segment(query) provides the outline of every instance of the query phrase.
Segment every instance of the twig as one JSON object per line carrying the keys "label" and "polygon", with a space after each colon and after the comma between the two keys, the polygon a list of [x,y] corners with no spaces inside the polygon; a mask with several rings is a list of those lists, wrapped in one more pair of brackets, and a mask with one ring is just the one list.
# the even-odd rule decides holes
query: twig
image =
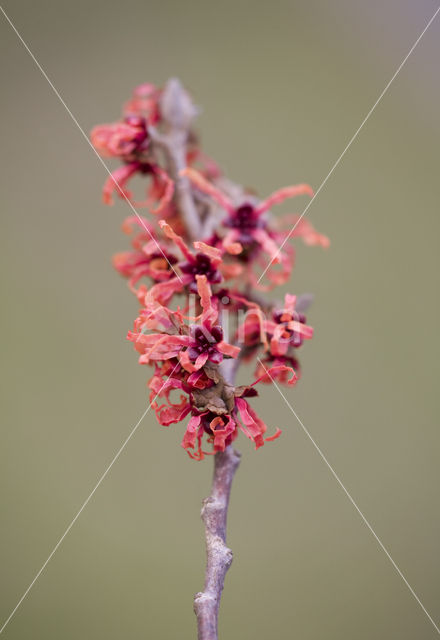
{"label": "twig", "polygon": [[[197,618],[198,640],[217,640],[218,614],[225,576],[232,562],[233,555],[231,550],[226,546],[227,515],[228,511],[231,486],[236,471],[240,463],[240,454],[229,445],[224,452],[215,453],[214,464],[214,472],[211,493],[202,503],[201,516],[205,526],[205,533],[207,561],[205,575],[204,591],[196,594],[194,598],[194,610]],[[240,358],[223,361],[219,368],[219,372],[227,383],[234,384]]]}
{"label": "twig", "polygon": [[[218,612],[226,573],[232,561],[232,552],[226,545],[226,527],[230,493],[232,482],[240,461],[240,454],[229,445],[224,451],[215,454],[213,483],[210,496],[204,500],[201,514],[205,527],[207,562],[205,576],[204,591],[196,594],[194,601],[194,608],[197,618],[199,640],[217,640]],[[165,156],[168,172],[175,185],[175,200],[184,222],[188,237],[199,240],[211,233],[215,211],[211,210],[203,221],[193,196],[191,186],[186,176],[182,176],[181,172],[186,166],[186,150],[192,121],[197,112],[190,98],[178,80],[172,79],[167,83],[161,98],[161,114],[166,127],[164,132],[150,128],[150,134],[154,143],[162,149]],[[238,361],[224,361],[219,369],[220,376],[232,386],[239,363]]]}
{"label": "twig", "polygon": [[233,479],[240,462],[240,454],[229,445],[224,452],[215,453],[213,484],[210,496],[204,500],[201,514],[205,527],[207,562],[205,577],[204,591],[196,594],[194,600],[194,609],[197,619],[199,640],[217,640],[218,612],[226,573],[231,564],[233,556],[232,552],[226,545],[226,529],[230,490]]}
{"label": "twig", "polygon": [[197,111],[190,98],[177,79],[169,79],[161,97],[161,113],[167,129],[165,133],[161,133],[151,126],[149,130],[154,143],[161,147],[165,155],[168,172],[175,185],[175,197],[178,208],[183,218],[188,236],[193,240],[202,238],[202,226],[199,214],[192,195],[191,186],[187,177],[181,175],[181,171],[186,168],[186,151],[191,122],[197,113]]}

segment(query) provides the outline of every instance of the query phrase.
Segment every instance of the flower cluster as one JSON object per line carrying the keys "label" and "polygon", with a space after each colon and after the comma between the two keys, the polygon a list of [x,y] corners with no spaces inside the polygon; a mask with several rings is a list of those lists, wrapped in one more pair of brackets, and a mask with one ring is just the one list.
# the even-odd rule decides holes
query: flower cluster
{"label": "flower cluster", "polygon": [[[192,123],[197,112],[189,96],[175,79],[161,89],[149,84],[140,85],[126,104],[120,121],[95,127],[91,134],[92,143],[103,157],[119,158],[121,165],[113,171],[103,187],[103,201],[111,205],[115,193],[135,207],[144,207],[161,219],[154,223],[137,214],[126,219],[122,230],[131,237],[131,249],[114,256],[114,266],[126,280],[142,307],[128,336],[139,355],[139,363],[153,367],[153,375],[149,381],[150,401],[160,424],[167,426],[189,418],[181,443],[191,457],[200,460],[206,455],[222,451],[242,432],[258,447],[282,434],[279,428],[267,437],[267,427],[248,402],[257,394],[256,383],[295,384],[299,376],[297,350],[313,333],[294,295],[286,294],[283,304],[262,297],[258,291],[266,291],[288,281],[294,264],[294,248],[289,240],[298,236],[308,245],[328,246],[328,239],[316,231],[309,222],[298,216],[285,216],[284,223],[292,227],[283,229],[283,221],[274,219],[271,213],[273,206],[296,196],[314,196],[310,186],[301,184],[280,189],[262,201],[224,177],[216,163],[201,151]],[[257,357],[254,380],[245,386],[235,386],[234,374],[239,364]],[[134,175],[149,178],[145,201],[135,201],[126,184]],[[230,341],[227,336],[231,321],[235,326]]]}
{"label": "flower cluster", "polygon": [[[150,128],[156,125],[160,120],[159,100],[161,92],[152,84],[142,84],[134,91],[132,99],[124,106],[122,119],[113,123],[96,126],[91,133],[91,142],[102,157],[118,157],[123,163],[105,182],[103,190],[103,201],[107,204],[113,204],[113,194],[116,190],[118,195],[131,201],[132,195],[126,186],[130,179],[136,174],[148,176],[152,179],[147,194],[147,199],[143,202],[135,202],[135,206],[148,206],[153,213],[161,213],[171,201],[174,189],[173,182],[159,164],[151,144]],[[158,203],[156,208],[152,208],[154,201]]]}

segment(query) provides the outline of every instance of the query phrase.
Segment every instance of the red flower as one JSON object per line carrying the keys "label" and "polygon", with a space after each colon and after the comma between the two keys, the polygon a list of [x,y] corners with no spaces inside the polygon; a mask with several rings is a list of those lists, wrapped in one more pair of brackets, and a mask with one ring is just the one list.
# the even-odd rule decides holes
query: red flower
{"label": "red flower", "polygon": [[[116,255],[112,262],[142,305],[133,327],[127,336],[139,354],[139,363],[154,366],[149,384],[151,405],[160,424],[166,426],[188,419],[181,445],[193,459],[225,450],[242,431],[258,448],[282,434],[279,429],[267,438],[267,426],[250,405],[250,397],[258,395],[255,387],[258,382],[294,385],[300,376],[296,350],[314,334],[302,313],[295,308],[296,297],[287,293],[281,309],[255,292],[255,288],[264,290],[286,282],[293,268],[295,252],[286,240],[300,236],[307,245],[329,246],[328,239],[317,232],[303,216],[286,216],[281,220],[292,228],[284,228],[271,218],[270,209],[286,199],[299,195],[314,196],[311,187],[305,184],[282,188],[262,201],[222,177],[217,164],[202,152],[192,125],[197,109],[177,80],[171,80],[163,90],[151,84],[140,85],[126,104],[120,121],[95,127],[91,134],[91,142],[101,156],[119,159],[120,164],[104,183],[103,200],[111,205],[115,194],[134,205],[145,207],[163,218],[155,226],[143,218],[128,217],[122,229],[131,236],[131,249]],[[236,386],[230,380],[232,369],[224,359],[233,358],[249,361],[261,350],[262,354],[255,372],[255,381],[248,386]],[[149,177],[145,200],[137,203],[127,187],[135,175]],[[198,214],[204,238],[187,245],[185,239],[192,235],[186,225]],[[224,340],[223,326],[226,312],[232,316],[235,338],[232,345]],[[179,183],[178,198],[170,175],[177,180],[182,175],[190,178]],[[181,296],[196,294],[194,310],[190,299],[181,303]],[[267,274],[267,284],[260,284],[259,273]],[[305,310],[304,299],[297,308]],[[185,162],[189,166],[176,174]],[[244,322],[239,316],[246,310]]]}
{"label": "red flower", "polygon": [[[147,97],[141,94],[126,105],[126,114],[122,121],[95,126],[91,132],[91,141],[98,153],[104,157],[117,157],[125,164],[113,171],[105,183],[103,189],[103,200],[105,204],[113,204],[113,193],[116,192],[119,197],[132,201],[132,193],[126,189],[127,182],[136,174],[151,176],[151,182],[145,201],[132,203],[139,207],[147,207],[154,213],[161,213],[171,201],[174,191],[174,184],[167,174],[150,154],[150,138],[148,129],[149,125],[156,122],[159,117],[157,98]],[[158,202],[157,206],[153,209],[153,202]],[[153,90],[150,84],[148,91]]]}
{"label": "red flower", "polygon": [[[267,258],[262,259],[262,254],[266,254],[272,262],[271,268],[267,270],[267,276],[273,285],[278,285],[283,283],[289,278],[293,264],[294,257],[291,248],[286,246],[282,252],[278,249],[289,235],[270,228],[266,215],[272,206],[279,204],[285,200],[300,195],[306,195],[313,196],[313,190],[308,184],[302,184],[281,188],[259,203],[253,198],[249,197],[237,206],[223,193],[194,169],[188,168],[181,173],[188,177],[199,190],[209,195],[228,213],[222,224],[230,229],[221,242],[226,251],[245,263],[260,263],[263,268],[267,265]],[[292,237],[302,236],[307,244],[320,244],[328,247],[328,240],[316,232],[308,221],[301,221],[292,233]],[[260,289],[268,289],[263,285],[259,284],[255,273],[249,267],[248,275],[252,284]],[[281,272],[274,269],[276,264],[281,264]]]}
{"label": "red flower", "polygon": [[304,315],[295,311],[296,296],[286,294],[284,309],[273,311],[273,320],[265,320],[265,327],[266,332],[270,338],[270,353],[274,356],[285,356],[291,347],[297,348],[302,345],[304,339],[309,339],[313,337],[313,329],[306,324],[306,319]]}
{"label": "red flower", "polygon": [[[105,182],[103,188],[103,202],[108,205],[112,205],[114,191],[120,198],[129,200],[135,207],[146,207],[150,209],[151,213],[158,214],[162,213],[170,203],[174,192],[174,183],[168,176],[159,166],[146,162],[134,161],[120,167],[112,172]],[[147,199],[144,201],[133,201],[132,193],[125,187],[134,174],[147,175],[151,176],[151,183],[147,192]],[[152,205],[156,200],[158,204],[154,208]]]}
{"label": "red flower", "polygon": [[136,290],[135,286],[141,278],[148,276],[155,282],[162,282],[168,280],[175,275],[172,268],[178,261],[169,244],[158,239],[152,226],[143,218],[133,216],[126,219],[122,227],[124,233],[131,234],[134,226],[139,226],[139,230],[132,238],[133,251],[122,252],[117,254],[113,257],[113,264],[117,271],[127,278],[130,289],[141,298],[145,298],[145,287]]}
{"label": "red flower", "polygon": [[144,83],[135,88],[132,97],[124,106],[123,113],[127,116],[137,115],[145,118],[148,123],[154,125],[159,122],[161,116],[160,113],[159,101],[162,91],[154,85],[150,83]]}
{"label": "red flower", "polygon": [[132,160],[136,156],[147,151],[149,144],[149,138],[146,120],[141,116],[126,116],[123,121],[95,126],[91,132],[91,141],[94,146],[100,155],[104,157],[118,157],[128,160]]}
{"label": "red flower", "polygon": [[[151,328],[152,316],[147,307],[145,314],[141,315],[135,323],[135,331],[129,331],[127,338],[134,343],[136,349],[140,354],[139,364],[148,364],[153,361],[162,361],[177,358],[184,369],[189,372],[195,372],[202,368],[208,360],[217,363],[221,362],[224,356],[231,357],[237,357],[240,349],[223,341],[223,334],[214,323],[217,319],[218,313],[216,309],[212,304],[212,296],[210,288],[205,276],[196,276],[200,301],[203,311],[200,317],[200,324],[191,325],[188,329],[182,322],[178,314],[158,305],[153,312],[155,324],[162,323],[168,332],[147,334],[143,330]],[[158,314],[161,310],[162,314],[158,320]],[[180,333],[171,333],[177,331],[176,324]]]}
{"label": "red flower", "polygon": [[148,293],[145,302],[147,306],[152,299],[167,305],[175,293],[180,293],[185,290],[190,293],[195,293],[198,289],[198,276],[204,276],[208,284],[218,284],[225,278],[234,277],[237,273],[236,269],[231,270],[222,261],[223,250],[211,246],[199,240],[193,243],[197,253],[193,253],[186,244],[181,236],[177,235],[165,220],[160,220],[159,225],[166,237],[174,242],[175,246],[179,248],[184,258],[177,266],[181,274],[165,282],[154,285]]}
{"label": "red flower", "polygon": [[[275,381],[284,385],[291,385],[296,383],[299,379],[301,375],[301,370],[299,361],[293,356],[285,356],[279,357],[268,355],[265,359],[259,360],[255,372],[255,376],[259,378],[262,383],[271,384]],[[272,369],[272,373],[268,374],[267,371]],[[279,367],[285,367],[282,369]]]}
{"label": "red flower", "polygon": [[276,370],[279,366],[285,366],[294,372],[294,382],[298,381],[300,374],[299,364],[296,355],[296,349],[302,345],[305,339],[312,339],[314,330],[306,324],[306,317],[295,310],[296,297],[286,293],[284,307],[280,309],[275,308],[268,319],[263,316],[262,312],[256,304],[247,314],[244,321],[238,329],[238,338],[253,355],[258,346],[263,345],[266,352],[265,360],[259,362],[255,373],[262,381],[268,383],[273,381],[267,374],[265,369],[273,367],[275,373],[275,378],[278,382],[292,384],[293,380],[287,380],[286,371]]}
{"label": "red flower", "polygon": [[[254,444],[256,449],[264,445],[265,441],[271,441],[279,437],[282,432],[278,428],[272,436],[265,437],[267,426],[251,407],[245,398],[259,395],[253,387],[261,380],[257,379],[250,387],[236,387],[233,410],[229,412],[199,411],[193,408],[193,414],[188,423],[182,442],[182,447],[186,449],[191,458],[201,460],[206,455],[222,451],[235,440],[240,429]],[[275,375],[279,373],[287,373],[292,370],[285,366],[271,367],[266,374]],[[208,444],[212,444],[212,451],[204,451],[201,446],[204,435]]]}
{"label": "red flower", "polygon": [[[226,414],[221,416],[208,412],[203,412],[192,416],[188,423],[182,442],[182,446],[187,452],[190,457],[197,460],[202,460],[205,455],[210,455],[218,451],[223,451],[227,445],[231,443],[237,436],[237,425],[230,415]],[[206,433],[208,436],[207,441],[213,444],[213,451],[207,452],[202,450],[202,438]],[[189,450],[196,448],[197,442],[197,449],[193,452]]]}

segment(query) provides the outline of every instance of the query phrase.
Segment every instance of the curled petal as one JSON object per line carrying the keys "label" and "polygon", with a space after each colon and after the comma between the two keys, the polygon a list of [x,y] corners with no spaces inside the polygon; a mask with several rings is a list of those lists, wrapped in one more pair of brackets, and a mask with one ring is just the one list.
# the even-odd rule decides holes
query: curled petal
{"label": "curled petal", "polygon": [[179,361],[182,367],[187,371],[191,373],[196,372],[198,369],[193,363],[190,359],[187,350],[182,350],[179,354]]}
{"label": "curled petal", "polygon": [[265,349],[269,348],[266,333],[266,320],[265,322],[262,309],[255,303],[253,303],[242,297],[231,293],[230,296],[235,300],[244,304],[250,308],[243,323],[237,328],[238,341],[248,345],[258,339],[263,344]]}
{"label": "curled petal", "polygon": [[210,286],[205,275],[196,275],[197,287],[200,298],[200,302],[203,310],[202,315],[202,323],[209,328],[217,319],[218,314],[217,310],[212,303],[212,294]]}
{"label": "curled petal", "polygon": [[293,237],[297,236],[302,238],[305,244],[311,246],[320,246],[324,248],[328,248],[330,244],[330,241],[328,237],[324,235],[317,232],[314,228],[309,222],[309,221],[302,218],[294,230],[292,234]]}
{"label": "curled petal", "polygon": [[320,246],[324,248],[328,248],[330,244],[330,241],[328,237],[318,232],[309,221],[305,217],[297,215],[289,215],[283,217],[283,221],[293,225],[287,237],[298,237],[302,238],[305,244],[309,246]]}
{"label": "curled petal", "polygon": [[234,242],[232,243],[226,245],[224,245],[227,252],[232,255],[237,255],[243,252],[243,246],[238,242]]}
{"label": "curled petal", "polygon": [[[157,215],[162,213],[172,200],[174,193],[174,182],[163,169],[156,165],[154,168],[153,175],[154,186],[158,192],[156,195],[159,195],[158,199],[159,201],[157,206],[150,212]],[[156,181],[159,176],[160,182]]]}
{"label": "curled petal", "polygon": [[173,334],[176,328],[172,312],[155,300],[150,298],[149,293],[143,297],[148,299],[147,306],[141,310],[139,317],[136,319],[134,327],[136,333],[145,333],[146,330],[157,330],[160,328],[163,333],[165,329],[166,333]]}
{"label": "curled petal", "polygon": [[191,410],[191,406],[188,401],[187,398],[182,396],[180,404],[174,404],[164,405],[155,408],[157,418],[160,424],[164,426],[168,426],[171,424],[179,422],[185,418]]}
{"label": "curled petal", "polygon": [[292,367],[290,367],[283,365],[277,365],[267,368],[260,362],[264,370],[264,374],[255,380],[250,386],[253,386],[260,382],[273,382],[274,380],[279,374],[292,373],[292,376],[290,380],[287,380],[287,384],[291,385],[291,386],[295,385],[298,380],[298,376]]}
{"label": "curled petal", "polygon": [[208,353],[202,353],[196,358],[195,365],[195,369],[198,370],[202,368],[206,363],[208,359]]}
{"label": "curled petal", "polygon": [[202,450],[201,445],[202,434],[199,433],[198,438],[198,450],[193,453],[187,449],[186,450],[189,457],[195,460],[200,461],[204,459],[205,455],[213,455],[214,452],[207,452]]}
{"label": "curled petal", "polygon": [[300,184],[298,185],[294,185],[282,188],[274,192],[257,207],[256,212],[259,215],[269,210],[274,205],[282,203],[284,200],[301,195],[308,195],[313,198],[314,193],[312,188],[306,184]]}
{"label": "curled petal", "polygon": [[245,428],[242,428],[243,431],[249,438],[253,440],[257,449],[264,445],[264,440],[263,435],[267,429],[265,424],[256,414],[251,408],[247,402],[247,401],[242,398],[236,398],[236,404],[240,414],[241,419]]}
{"label": "curled petal", "polygon": [[300,334],[306,339],[311,339],[314,333],[313,328],[308,325],[299,322],[295,320],[287,323],[287,327],[294,332]]}
{"label": "curled petal", "polygon": [[158,223],[161,228],[169,239],[173,240],[175,244],[179,247],[182,253],[189,262],[194,262],[194,258],[191,252],[181,237],[177,234],[174,231],[168,223],[164,220],[160,220]]}
{"label": "curled petal", "polygon": [[[200,370],[206,363],[208,359],[208,353],[199,354],[194,363],[191,359],[187,350],[180,352],[179,356],[179,360],[181,365],[184,369],[192,374]],[[204,388],[204,385],[200,388]]]}
{"label": "curled petal", "polygon": [[282,430],[278,428],[277,427],[275,434],[274,434],[271,436],[265,438],[265,441],[272,441],[278,438],[282,434]]}
{"label": "curled petal", "polygon": [[144,266],[145,256],[142,254],[135,252],[127,251],[129,252],[122,252],[118,253],[113,256],[112,261],[114,268],[122,275],[127,276],[131,276],[139,267]]}
{"label": "curled petal", "polygon": [[234,213],[234,206],[227,196],[225,195],[211,183],[206,180],[196,169],[186,168],[180,172],[180,175],[188,177],[191,182],[201,191],[212,197],[220,206],[230,213]]}
{"label": "curled petal", "polygon": [[131,201],[131,192],[124,188],[129,180],[137,171],[139,167],[139,163],[135,162],[130,164],[124,165],[113,171],[107,179],[104,184],[102,195],[104,204],[110,205],[114,204],[112,194],[116,191],[119,197]]}
{"label": "curled petal", "polygon": [[203,253],[209,257],[215,266],[221,261],[222,251],[219,249],[211,246],[201,241],[196,241],[193,243],[195,248]]}
{"label": "curled petal", "polygon": [[[148,172],[151,177],[151,184],[147,191],[148,198],[143,201],[138,201],[133,204],[138,208],[145,207],[149,209],[152,214],[159,214],[164,213],[171,201],[174,193],[174,183],[165,171],[157,165],[149,165]],[[153,203],[157,201],[158,203],[154,209]],[[144,167],[144,173],[146,172]]]}
{"label": "curled petal", "polygon": [[252,234],[259,243],[264,251],[270,256],[273,263],[279,263],[281,260],[280,252],[279,248],[275,242],[270,237],[267,232],[262,229],[256,229]]}
{"label": "curled petal", "polygon": [[[233,435],[236,430],[237,426],[235,422],[229,414],[224,416],[218,416],[211,421],[210,425],[213,435],[214,449],[216,452],[225,450],[227,440]],[[223,421],[227,419],[226,423]]]}
{"label": "curled petal", "polygon": [[187,382],[189,386],[199,389],[203,389],[208,387],[212,385],[212,381],[207,377],[203,370],[199,370],[190,374],[188,377]]}
{"label": "curled petal", "polygon": [[275,286],[279,286],[283,284],[289,280],[293,268],[294,260],[294,252],[292,247],[286,247],[285,250],[279,253],[281,260],[280,264],[281,268],[279,271],[275,269],[274,265],[271,265],[266,274],[267,277],[271,283]]}
{"label": "curled petal", "polygon": [[166,342],[166,347],[175,346],[187,346],[190,342],[190,338],[187,336],[160,334],[146,334],[129,331],[127,335],[127,339],[138,344],[142,345],[142,347],[150,347],[152,346],[158,348],[161,344]]}
{"label": "curled petal", "polygon": [[[250,267],[248,272],[248,276],[251,283],[255,288],[261,291],[271,291],[275,286],[279,286],[285,283],[289,279],[293,266],[293,256],[289,250],[289,255],[284,251],[277,251],[277,256],[267,264],[266,260],[262,261],[259,261],[260,266],[266,270],[264,272],[270,284],[262,284],[260,280],[262,276],[258,277],[254,270]],[[279,263],[281,267],[279,271],[275,268],[276,263]]]}
{"label": "curled petal", "polygon": [[225,280],[237,277],[241,275],[243,271],[242,265],[234,263],[222,263],[220,266],[220,270]]}
{"label": "curled petal", "polygon": [[240,352],[240,347],[231,345],[223,341],[222,341],[217,344],[217,348],[219,352],[223,354],[233,358],[236,358]]}
{"label": "curled petal", "polygon": [[[128,281],[128,285],[132,293],[133,293],[138,297],[139,295],[145,297],[144,290],[141,285],[137,290],[136,285],[141,278],[145,276],[151,275],[150,270],[147,265],[143,265],[133,271],[131,276]],[[118,269],[118,268],[115,264],[115,268]]]}
{"label": "curled petal", "polygon": [[228,253],[232,255],[236,255],[240,254],[243,250],[241,243],[237,241],[238,236],[239,238],[239,233],[237,229],[232,229],[227,233],[222,242],[225,249]]}
{"label": "curled petal", "polygon": [[164,282],[157,283],[149,290],[145,298],[145,304],[148,305],[154,302],[159,302],[165,305],[169,302],[174,294],[180,292],[183,288],[188,280],[185,276],[181,276],[180,279],[176,277]]}
{"label": "curled petal", "polygon": [[154,375],[150,381],[148,385],[150,389],[154,392],[156,396],[168,396],[169,392],[174,389],[179,389],[184,390],[184,386],[182,381],[176,378],[169,377],[164,383],[161,375]]}
{"label": "curled petal", "polygon": [[129,331],[126,337],[134,343],[136,350],[141,354],[139,360],[139,364],[149,364],[151,360],[165,360],[177,357],[183,347],[187,345],[189,341],[188,336],[171,336],[167,334],[139,334]]}
{"label": "curled petal", "polygon": [[149,275],[153,280],[158,282],[168,280],[172,277],[173,274],[169,268],[170,263],[168,262],[166,258],[158,257],[153,259],[149,262],[147,275]]}
{"label": "curled petal", "polygon": [[132,233],[134,226],[138,226],[142,229],[148,232],[150,238],[154,237],[154,231],[153,227],[148,220],[144,217],[139,215],[135,216],[134,215],[126,218],[123,222],[121,226],[122,231],[128,235]]}
{"label": "curled petal", "polygon": [[199,415],[197,416],[193,416],[189,421],[181,444],[183,448],[187,449],[195,447],[196,440],[198,432],[201,422],[201,416]]}
{"label": "curled petal", "polygon": [[106,124],[95,126],[91,131],[90,135],[90,139],[92,144],[98,153],[103,157],[108,157],[113,155],[110,151],[108,147],[109,140],[111,136],[112,132],[112,125]]}
{"label": "curled petal", "polygon": [[290,335],[285,336],[285,331],[283,325],[278,325],[275,330],[274,334],[270,341],[270,354],[277,356],[282,356],[286,355],[288,350],[290,346]]}

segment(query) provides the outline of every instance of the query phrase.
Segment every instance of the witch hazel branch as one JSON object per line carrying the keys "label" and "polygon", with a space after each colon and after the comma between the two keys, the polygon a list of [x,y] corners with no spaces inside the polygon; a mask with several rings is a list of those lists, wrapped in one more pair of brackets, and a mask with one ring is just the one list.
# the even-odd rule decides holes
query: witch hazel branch
{"label": "witch hazel branch", "polygon": [[[281,428],[269,428],[251,406],[262,384],[278,383],[293,387],[301,376],[297,350],[314,335],[304,314],[309,298],[287,294],[280,303],[264,294],[290,279],[296,250],[286,239],[300,238],[306,245],[327,247],[330,241],[303,218],[294,214],[275,219],[271,209],[287,199],[305,195],[313,198],[312,188],[306,184],[283,187],[262,200],[224,176],[218,164],[203,152],[193,126],[198,110],[178,80],[170,79],[163,89],[151,84],[139,85],[123,108],[120,120],[95,127],[90,134],[93,145],[102,156],[115,158],[120,162],[103,186],[103,203],[111,205],[117,197],[130,201],[136,214],[126,218],[121,229],[129,237],[131,248],[114,256],[113,263],[140,304],[139,314],[127,336],[139,355],[139,363],[152,369],[148,383],[151,404],[160,425],[167,426],[183,422],[181,446],[194,461],[214,456],[214,475],[211,495],[203,502],[202,515],[205,527],[207,558],[204,589],[194,598],[199,640],[217,640],[218,612],[225,575],[232,560],[232,552],[226,547],[226,523],[231,485],[241,457],[231,446],[240,434],[250,440],[256,450],[281,436]],[[240,364],[257,362],[247,385],[236,385],[235,378]],[[135,198],[130,183],[137,176],[145,182],[145,193]],[[146,211],[148,218],[137,213],[138,208]]]}

